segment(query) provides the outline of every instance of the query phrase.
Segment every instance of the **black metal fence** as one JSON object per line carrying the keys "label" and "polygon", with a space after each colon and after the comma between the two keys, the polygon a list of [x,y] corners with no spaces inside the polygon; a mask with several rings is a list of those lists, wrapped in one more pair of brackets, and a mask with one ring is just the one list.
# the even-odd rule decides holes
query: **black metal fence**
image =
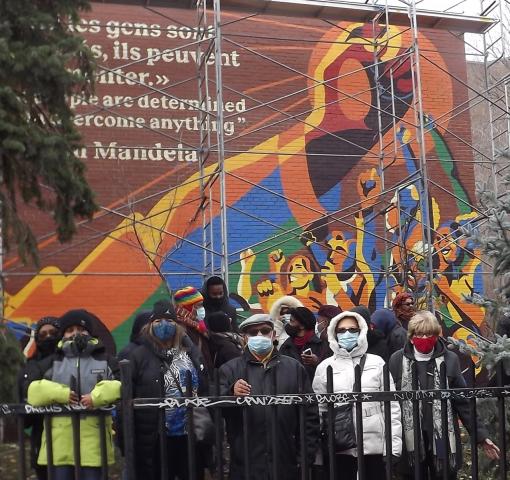
{"label": "black metal fence", "polygon": [[[145,409],[157,409],[160,414],[158,431],[161,463],[160,470],[162,480],[168,478],[168,459],[166,451],[165,409],[183,407],[187,409],[187,432],[195,432],[195,417],[198,409],[210,412],[214,430],[213,446],[216,460],[211,476],[217,480],[227,478],[228,465],[225,465],[223,410],[235,408],[242,410],[243,447],[244,457],[244,479],[250,479],[250,442],[258,440],[250,438],[247,426],[251,408],[256,406],[270,409],[270,423],[267,427],[271,437],[271,479],[278,480],[278,449],[284,447],[276,442],[278,424],[277,409],[282,406],[293,406],[299,410],[299,459],[299,473],[301,480],[312,479],[311,466],[307,460],[308,440],[305,433],[305,409],[311,405],[322,405],[326,410],[323,432],[326,440],[322,446],[327,463],[324,467],[324,478],[334,479],[341,478],[340,472],[336,472],[334,429],[335,404],[353,404],[355,415],[356,438],[363,439],[363,403],[368,402],[380,402],[384,416],[386,461],[385,470],[378,478],[395,479],[391,455],[392,443],[391,402],[412,401],[415,446],[420,442],[420,402],[440,401],[442,432],[448,432],[448,401],[457,400],[469,403],[471,423],[470,427],[471,461],[470,475],[473,480],[489,478],[479,473],[477,426],[477,405],[479,399],[494,398],[497,404],[498,419],[496,443],[501,451],[498,478],[506,480],[508,472],[506,440],[505,398],[510,396],[510,387],[504,387],[502,366],[498,367],[495,386],[479,388],[446,389],[446,370],[443,363],[440,373],[441,388],[434,390],[417,390],[417,372],[413,370],[413,391],[390,391],[390,375],[386,365],[384,369],[384,392],[360,392],[361,378],[359,366],[355,370],[355,380],[354,391],[349,393],[334,393],[331,366],[328,370],[326,394],[315,394],[302,391],[303,380],[299,382],[299,391],[294,394],[277,394],[277,386],[273,382],[273,392],[269,395],[239,396],[220,396],[219,378],[216,372],[211,385],[212,397],[193,397],[187,388],[184,396],[177,398],[133,398],[129,361],[122,361],[121,366],[122,392],[121,404],[115,407],[89,411],[79,406],[61,405],[38,407],[22,404],[0,404],[0,416],[16,417],[18,429],[18,478],[27,479],[26,452],[24,439],[25,417],[32,415],[44,415],[45,437],[47,446],[48,478],[52,480],[53,449],[51,430],[51,417],[61,415],[70,416],[72,421],[75,479],[80,480],[80,416],[85,415],[98,415],[101,456],[101,477],[105,480],[109,478],[107,459],[107,438],[106,417],[122,411],[120,428],[123,440],[124,466],[124,480],[137,480],[136,464],[134,411]],[[196,464],[197,456],[195,433],[187,435],[189,480],[197,480]],[[356,447],[359,480],[367,480],[364,465],[364,442],[358,441]],[[420,469],[420,448],[414,448],[414,479],[425,480]],[[449,479],[448,454],[445,454],[442,467],[443,479]],[[472,366],[470,373],[473,381],[475,372]]]}

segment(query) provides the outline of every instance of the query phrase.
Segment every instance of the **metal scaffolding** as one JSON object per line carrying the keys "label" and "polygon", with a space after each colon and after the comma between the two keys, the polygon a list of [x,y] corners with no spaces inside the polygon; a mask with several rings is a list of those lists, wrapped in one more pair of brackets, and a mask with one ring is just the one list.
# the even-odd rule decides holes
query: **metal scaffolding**
{"label": "metal scaffolding", "polygon": [[[233,139],[226,139],[224,129],[223,92],[239,95],[253,103],[252,110],[269,109],[276,120],[269,120],[255,127],[251,132],[271,131],[283,123],[291,121],[322,130],[324,134],[338,137],[337,133],[307,123],[306,116],[314,110],[324,109],[326,105],[316,105],[310,110],[293,114],[278,107],[279,98],[262,101],[247,93],[237,91],[223,80],[222,52],[225,45],[235,46],[294,75],[305,77],[308,87],[284,95],[289,98],[323,86],[325,81],[311,77],[244,44],[250,40],[270,40],[269,36],[258,36],[250,33],[249,26],[244,35],[235,39],[224,30],[233,23],[245,22],[262,13],[319,19],[327,30],[345,20],[371,25],[373,38],[365,39],[373,50],[373,64],[367,67],[375,71],[375,102],[367,106],[377,111],[378,145],[376,150],[365,152],[378,163],[381,191],[371,199],[380,213],[396,210],[398,227],[393,238],[388,227],[381,231],[363,232],[384,244],[386,264],[376,272],[361,268],[360,273],[383,275],[387,302],[390,294],[389,276],[398,270],[406,289],[410,280],[406,263],[409,252],[401,251],[397,260],[391,251],[402,249],[402,224],[420,223],[422,235],[420,256],[424,266],[422,272],[426,285],[422,299],[433,311],[434,260],[437,233],[432,220],[430,188],[443,188],[430,178],[425,136],[430,126],[423,107],[422,62],[435,63],[421,48],[419,31],[426,27],[450,32],[453,38],[464,38],[463,32],[469,32],[479,39],[465,41],[472,55],[483,65],[484,83],[482,87],[463,85],[472,93],[469,101],[454,107],[449,114],[460,115],[477,105],[487,105],[490,131],[489,149],[451,131],[441,118],[434,119],[436,127],[452,135],[473,153],[473,159],[450,159],[471,166],[476,163],[490,169],[490,177],[496,190],[499,178],[508,169],[508,160],[503,160],[501,153],[509,151],[510,141],[509,91],[510,73],[501,74],[500,66],[508,63],[508,0],[481,0],[480,16],[417,10],[417,2],[402,0],[392,6],[385,2],[360,3],[314,0],[287,1],[275,0],[195,0],[196,18],[197,39],[187,45],[196,48],[197,60],[196,82],[199,124],[197,143],[183,148],[196,150],[200,188],[199,206],[195,218],[200,218],[202,229],[200,240],[196,241],[163,229],[158,230],[157,235],[170,235],[179,240],[175,252],[181,245],[190,244],[201,251],[202,265],[179,265],[203,277],[214,273],[222,275],[228,284],[229,271],[247,258],[240,259],[241,251],[229,251],[228,216],[234,211],[279,230],[271,239],[271,246],[267,247],[267,240],[255,242],[244,249],[259,254],[302,235],[303,231],[313,233],[334,222],[354,231],[364,228],[352,222],[353,216],[362,215],[362,202],[343,205],[335,211],[325,214],[296,198],[289,198],[267,186],[259,185],[225,168],[225,157],[235,154],[297,155],[291,151],[266,152],[240,148],[229,148]],[[395,184],[389,184],[384,176],[397,158],[403,159],[398,146],[397,100],[395,92],[395,72],[406,62],[410,62],[412,78],[412,102],[408,107],[414,114],[411,135],[416,148],[413,159],[418,165],[415,174],[405,175]],[[262,212],[256,215],[235,206],[229,197],[229,183],[236,181],[263,190],[274,197],[299,206],[315,216],[315,221],[288,229],[276,224]],[[408,35],[409,42],[403,54],[388,68],[381,60],[381,54],[391,38],[393,25],[405,27],[395,35]],[[419,192],[419,209],[409,214],[400,207],[401,193],[413,187]],[[115,230],[104,231],[83,222],[80,227],[93,233],[81,242],[113,235]],[[104,207],[102,215],[113,215],[121,219],[129,218],[125,204],[112,209]],[[170,254],[157,250],[148,252],[158,262],[177,262]],[[338,97],[367,105],[363,95],[338,91]],[[4,276],[31,275],[38,273],[23,271],[16,265],[3,270]],[[169,90],[143,84],[147,91],[174,98]],[[222,20],[223,9],[240,12],[236,20]],[[252,275],[290,275],[288,269],[275,272],[251,271]],[[163,131],[153,130],[170,142],[185,143]],[[151,198],[158,198],[180,187],[163,189]],[[149,218],[135,222],[144,227],[153,228]],[[483,211],[469,222],[479,224],[484,221]],[[444,191],[455,201],[466,202],[451,191]],[[112,74],[124,77],[119,68],[111,69],[103,68]],[[447,240],[452,243],[457,242],[459,231],[455,231]],[[114,108],[99,106],[113,115],[120,115]],[[390,144],[385,144],[385,134],[392,132]],[[322,271],[311,269],[310,273],[329,275]],[[171,271],[164,271],[165,279],[174,275]],[[392,98],[384,107],[381,98]],[[235,137],[238,141],[247,135],[242,133]],[[81,243],[76,242],[65,248],[74,248]],[[474,211],[478,211],[476,205],[468,205]],[[145,196],[134,203],[150,199]],[[321,248],[332,248],[322,242]],[[180,270],[175,275],[187,275]],[[49,258],[42,252],[42,260]],[[137,244],[128,244],[136,250]],[[207,169],[214,164],[214,170]]]}

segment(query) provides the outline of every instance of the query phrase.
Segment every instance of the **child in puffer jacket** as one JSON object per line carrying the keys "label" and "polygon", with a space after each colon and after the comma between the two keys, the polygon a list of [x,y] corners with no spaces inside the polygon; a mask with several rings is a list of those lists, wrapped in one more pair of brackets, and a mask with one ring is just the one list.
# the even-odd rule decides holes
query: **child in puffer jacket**
{"label": "child in puffer jacket", "polygon": [[[59,319],[61,339],[58,344],[54,360],[41,378],[31,382],[28,389],[28,404],[38,407],[56,404],[73,405],[80,404],[88,409],[99,408],[116,402],[120,397],[121,383],[117,380],[119,371],[115,359],[107,354],[99,339],[92,336],[93,330],[94,316],[85,310],[70,310]],[[72,416],[52,416],[51,421],[53,480],[74,480],[74,461]],[[80,449],[80,478],[84,480],[96,480],[101,478],[101,459],[99,415],[92,413],[86,413],[79,416]],[[109,464],[113,464],[112,417],[106,416],[106,438],[107,460]],[[47,465],[47,453],[46,436],[43,432],[41,449],[38,459],[38,465]]]}

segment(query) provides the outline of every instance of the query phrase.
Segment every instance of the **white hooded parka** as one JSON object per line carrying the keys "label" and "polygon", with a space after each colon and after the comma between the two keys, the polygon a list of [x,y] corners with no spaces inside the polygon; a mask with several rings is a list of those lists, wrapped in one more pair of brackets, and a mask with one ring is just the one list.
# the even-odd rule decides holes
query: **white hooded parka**
{"label": "white hooded parka", "polygon": [[[384,391],[383,370],[385,363],[381,357],[366,353],[368,347],[367,338],[368,326],[362,316],[354,312],[345,311],[333,318],[328,327],[328,338],[330,347],[333,352],[333,356],[326,359],[318,365],[313,382],[313,389],[315,393],[320,394],[326,393],[327,377],[327,369],[330,365],[333,370],[333,393],[340,393],[352,392],[354,383],[354,367],[360,363],[362,355],[367,354],[361,380],[361,388],[363,392]],[[365,455],[385,454],[385,441],[384,412],[382,402],[363,402],[363,442]],[[338,344],[336,333],[336,326],[344,317],[352,317],[357,320],[360,330],[357,346],[349,352]],[[392,441],[392,455],[401,456],[402,443],[401,410],[398,402],[391,402]],[[339,453],[357,456],[356,448]],[[390,390],[395,389],[393,380],[390,375]],[[320,405],[320,412],[326,411],[326,405]],[[353,408],[353,419],[355,423],[355,408]]]}

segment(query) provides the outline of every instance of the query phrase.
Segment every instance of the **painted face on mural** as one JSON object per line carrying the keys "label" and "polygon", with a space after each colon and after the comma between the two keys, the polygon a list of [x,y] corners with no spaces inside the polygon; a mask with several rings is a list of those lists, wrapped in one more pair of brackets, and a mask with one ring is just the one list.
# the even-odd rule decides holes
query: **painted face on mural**
{"label": "painted face on mural", "polygon": [[[297,55],[288,54],[294,43],[272,52],[281,63],[306,74],[297,81],[291,101],[310,106],[310,112],[270,128],[256,126],[267,121],[245,111],[232,142],[253,130],[258,133],[245,142],[260,154],[247,156],[244,148],[233,147],[224,168],[231,179],[225,183],[228,193],[227,240],[231,269],[227,288],[247,310],[260,307],[267,312],[275,300],[287,294],[299,296],[312,309],[324,303],[339,304],[344,310],[360,303],[382,307],[385,300],[383,266],[390,273],[389,288],[404,285],[413,292],[419,290],[428,279],[422,258],[412,250],[422,238],[419,193],[410,176],[418,174],[419,151],[414,127],[413,92],[409,50],[413,38],[406,28],[390,26],[387,31],[374,31],[372,23],[365,25],[340,22],[332,28],[322,26],[312,27],[307,47]],[[109,271],[112,265],[146,268],[147,260],[140,251],[118,248],[120,243],[105,241],[73,260],[84,266],[83,274],[66,276],[52,289],[36,275],[28,284],[12,286],[9,317],[24,318],[30,313],[59,303],[68,304],[82,293],[84,306],[93,310],[102,294],[115,288],[115,302],[107,319],[110,331],[119,327],[154,293],[156,286],[153,276],[123,276],[121,281],[91,275],[98,271]],[[165,169],[159,173],[172,175],[172,190],[166,190],[168,177],[153,177],[157,165],[146,168],[131,164],[127,171],[137,171],[135,188],[144,195],[156,187],[166,193],[157,197],[147,196],[143,211],[150,223],[136,230],[146,245],[154,245],[154,232],[173,232],[160,237],[155,258],[171,289],[182,288],[182,274],[193,276],[197,286],[203,282],[196,241],[202,239],[203,221],[196,213],[201,194],[192,164],[177,177]],[[449,124],[454,105],[453,87],[446,71],[459,78],[465,71],[465,64],[452,61],[457,45],[448,45],[446,57],[441,50],[442,36],[432,30],[419,34],[424,56],[432,55],[437,67],[422,63],[427,154],[439,161],[431,162],[430,175],[447,190],[468,201],[463,189],[473,180],[473,173],[448,167],[466,154],[455,143],[445,140],[443,128],[447,124],[454,134],[471,130],[468,119],[457,118],[455,124]],[[255,57],[238,65],[234,77],[241,91],[260,90],[270,99],[285,96],[293,76]],[[445,200],[446,195],[432,191],[434,225],[448,225],[434,241],[437,255],[443,269],[467,257],[451,240],[451,223],[464,211]],[[475,264],[463,265],[462,277],[454,287],[431,286],[446,297],[447,308],[461,303],[464,294],[473,292]],[[157,137],[140,140],[125,134],[126,143],[112,132],[111,141],[127,145],[125,151],[162,141]],[[384,146],[386,193],[380,196],[382,186],[378,155],[380,138]],[[301,20],[281,18],[281,29],[294,33]],[[219,284],[208,289],[211,299],[221,300],[228,291]],[[296,227],[305,226],[311,233],[307,243],[296,240]],[[219,233],[218,208],[209,211],[215,235]],[[95,3],[94,14],[106,19],[112,12]],[[88,161],[98,162],[102,149],[85,151]],[[180,120],[183,135],[192,134],[192,124]],[[122,227],[119,240],[129,239],[134,230]],[[245,98],[234,101],[239,114],[246,107]],[[114,91],[101,83],[99,98]],[[111,148],[111,158],[101,160],[101,169],[116,158]],[[107,203],[123,197],[128,192],[118,191]],[[211,189],[211,204],[217,205],[219,196]],[[196,306],[191,316],[201,318],[203,311]],[[151,67],[163,67],[164,61],[153,59]],[[308,83],[310,88],[298,90],[297,82]],[[113,38],[108,39],[104,51],[111,51]],[[465,317],[484,318],[477,310]],[[130,178],[120,179],[119,184],[131,185]],[[373,65],[376,57],[380,66],[378,75]],[[460,312],[454,321],[467,322]],[[108,183],[111,177],[105,173],[100,181]],[[220,238],[210,252],[214,258]],[[251,75],[257,69],[264,69],[263,75]],[[62,270],[68,260],[54,265]],[[232,28],[249,28],[238,22]],[[208,165],[207,176],[217,167]],[[160,214],[172,204],[168,215]],[[440,88],[440,99],[433,93]]]}
{"label": "painted face on mural", "polygon": [[290,283],[293,288],[297,290],[303,289],[307,287],[313,279],[313,274],[308,271],[310,267],[309,262],[306,258],[301,256],[295,258],[290,262],[289,266],[289,270],[290,274],[289,277]]}
{"label": "painted face on mural", "polygon": [[453,263],[457,260],[459,249],[452,237],[448,235],[448,228],[442,228],[438,230],[436,249],[443,261],[449,264]]}

